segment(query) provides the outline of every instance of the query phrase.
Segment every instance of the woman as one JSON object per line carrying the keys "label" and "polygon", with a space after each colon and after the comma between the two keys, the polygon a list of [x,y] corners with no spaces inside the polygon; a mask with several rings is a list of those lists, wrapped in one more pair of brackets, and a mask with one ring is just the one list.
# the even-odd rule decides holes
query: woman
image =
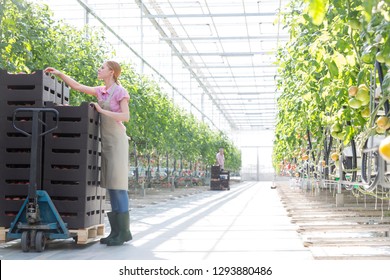
{"label": "woman", "polygon": [[109,194],[111,205],[111,212],[107,213],[112,231],[107,237],[100,240],[100,243],[110,246],[122,245],[125,242],[130,241],[132,237],[129,227],[128,175],[128,138],[126,134],[126,129],[123,123],[129,121],[129,108],[128,104],[130,96],[126,90],[117,82],[121,72],[121,66],[116,61],[106,61],[98,70],[98,79],[103,80],[105,85],[104,86],[90,87],[79,83],[70,77],[56,69],[51,67],[46,68],[44,71],[55,75],[60,78],[74,90],[95,96],[99,102],[94,104],[96,109],[100,113],[101,124],[100,122],[102,145],[101,178],[101,186],[107,189]]}

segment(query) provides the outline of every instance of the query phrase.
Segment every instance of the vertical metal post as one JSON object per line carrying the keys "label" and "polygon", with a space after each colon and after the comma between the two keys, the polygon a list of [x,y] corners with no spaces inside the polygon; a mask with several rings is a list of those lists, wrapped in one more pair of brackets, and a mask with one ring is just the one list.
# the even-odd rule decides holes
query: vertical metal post
{"label": "vertical metal post", "polygon": [[256,150],[257,148],[257,181],[260,181],[260,176],[259,172],[260,174],[259,165],[259,149],[257,146]]}
{"label": "vertical metal post", "polygon": [[[140,55],[143,59],[144,55],[143,51],[144,43],[144,39],[143,24],[144,6],[143,1],[141,0],[141,8],[140,12],[141,14],[140,18],[141,24],[140,28],[141,42],[141,51]],[[144,72],[144,61],[142,58],[141,63],[141,74],[145,73]]]}
{"label": "vertical metal post", "polygon": [[341,182],[343,179],[343,174],[342,165],[343,155],[344,154],[340,153],[339,160],[339,180],[337,186],[337,193],[340,194],[341,192],[341,184],[342,186]]}
{"label": "vertical metal post", "polygon": [[171,190],[172,192],[175,191],[175,185],[174,184],[175,180],[175,176],[171,176]]}
{"label": "vertical metal post", "polygon": [[339,180],[337,185],[336,202],[336,207],[343,207],[344,205],[344,198],[342,193],[341,192],[342,183],[343,179],[343,168],[342,164],[343,158],[343,153],[340,153],[339,160]]}
{"label": "vertical metal post", "polygon": [[145,197],[146,193],[145,188],[145,181],[143,181],[141,185],[141,196],[144,197]]}
{"label": "vertical metal post", "polygon": [[[87,25],[89,24],[89,14],[90,14],[88,10],[86,8],[85,11],[85,19],[84,24]],[[85,3],[88,4],[88,0],[85,0]]]}
{"label": "vertical metal post", "polygon": [[202,121],[204,121],[205,117],[204,113],[203,112],[205,111],[204,104],[204,98],[205,94],[206,93],[202,92],[201,97],[201,105],[202,117]]}

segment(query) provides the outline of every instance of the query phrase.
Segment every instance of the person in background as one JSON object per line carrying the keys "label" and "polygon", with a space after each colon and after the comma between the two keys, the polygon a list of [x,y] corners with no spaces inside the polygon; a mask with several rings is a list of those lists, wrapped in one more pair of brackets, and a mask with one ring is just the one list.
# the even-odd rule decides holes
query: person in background
{"label": "person in background", "polygon": [[224,153],[224,149],[222,148],[220,148],[218,153],[216,155],[216,165],[219,165],[220,166],[220,170],[223,171],[224,169],[224,160],[225,162]]}
{"label": "person in background", "polygon": [[126,134],[126,128],[123,123],[129,121],[130,116],[128,103],[130,98],[129,94],[119,83],[118,78],[121,73],[121,67],[116,61],[105,61],[97,72],[98,79],[104,81],[104,86],[98,86],[92,87],[81,84],[62,72],[52,67],[48,67],[44,71],[55,75],[60,78],[73,89],[96,97],[98,102],[93,104],[100,115],[101,142],[102,148],[101,171],[101,187],[106,188],[109,194],[111,206],[111,212],[107,213],[111,228],[111,232],[107,237],[100,239],[100,243],[110,246],[115,246],[120,245],[132,239],[132,235],[130,231],[128,185],[128,151],[129,147],[128,138]]}

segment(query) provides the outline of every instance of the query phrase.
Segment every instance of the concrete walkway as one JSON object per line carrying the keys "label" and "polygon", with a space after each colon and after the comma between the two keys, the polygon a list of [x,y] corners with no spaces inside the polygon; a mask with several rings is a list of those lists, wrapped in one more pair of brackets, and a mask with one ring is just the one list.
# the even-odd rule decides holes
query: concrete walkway
{"label": "concrete walkway", "polygon": [[309,249],[304,247],[301,239],[296,231],[296,226],[291,223],[281,202],[276,191],[270,188],[271,182],[244,182],[231,186],[231,191],[206,191],[189,196],[170,200],[141,208],[134,208],[131,212],[131,228],[134,240],[122,246],[116,247],[109,247],[96,243],[85,245],[77,245],[71,240],[55,240],[48,244],[44,252],[39,253],[35,252],[22,253],[19,240],[0,244],[0,259],[7,260],[25,260],[29,259],[42,260],[48,259],[61,260],[137,260],[210,261],[256,259],[285,261],[290,260],[296,261],[313,259]]}

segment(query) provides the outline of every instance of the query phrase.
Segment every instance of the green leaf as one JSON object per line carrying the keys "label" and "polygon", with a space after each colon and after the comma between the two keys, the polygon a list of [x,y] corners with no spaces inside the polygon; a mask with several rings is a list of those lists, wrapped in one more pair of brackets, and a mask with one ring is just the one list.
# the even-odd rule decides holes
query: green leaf
{"label": "green leaf", "polygon": [[308,12],[309,16],[312,18],[312,22],[316,25],[321,25],[324,19],[326,14],[326,10],[328,2],[328,0],[306,0],[309,1]]}

